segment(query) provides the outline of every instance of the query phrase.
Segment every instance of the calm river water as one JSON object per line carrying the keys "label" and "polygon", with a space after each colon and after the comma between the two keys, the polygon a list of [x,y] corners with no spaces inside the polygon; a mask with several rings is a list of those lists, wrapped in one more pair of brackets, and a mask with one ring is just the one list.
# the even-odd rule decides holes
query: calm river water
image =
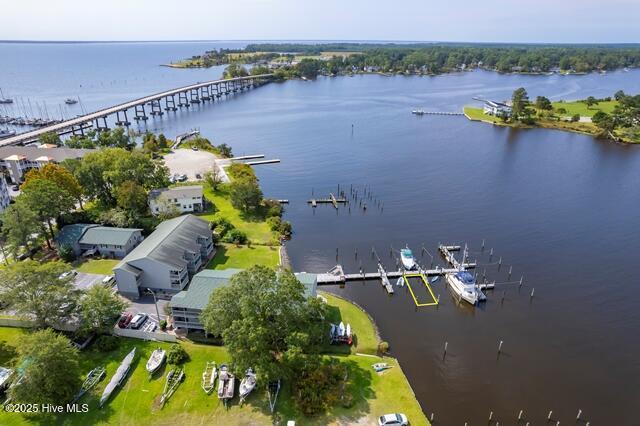
{"label": "calm river water", "polygon": [[[640,93],[640,71],[581,76],[506,76],[485,72],[429,77],[358,76],[272,84],[214,105],[205,105],[146,123],[152,129],[174,135],[196,127],[216,143],[229,143],[237,154],[264,154],[269,158],[280,158],[283,163],[256,168],[267,196],[290,199],[285,217],[294,223],[295,236],[287,247],[296,271],[324,272],[339,262],[349,271],[375,269],[370,253],[373,246],[389,269],[396,265],[389,252],[408,244],[418,255],[422,246],[442,264],[435,252],[438,242],[469,242],[472,260],[477,258],[488,279],[504,282],[524,279],[524,286],[505,284],[488,293],[488,301],[475,309],[455,302],[442,282],[433,285],[441,306],[416,309],[405,289],[388,298],[376,281],[326,289],[356,301],[374,316],[383,337],[399,359],[426,414],[434,413],[439,424],[485,424],[491,410],[500,424],[516,424],[519,411],[523,410],[522,423],[543,424],[549,411],[563,424],[574,422],[579,409],[591,424],[638,425],[635,409],[640,402],[639,284],[637,269],[640,245],[640,147],[617,145],[576,134],[537,129],[517,131],[467,121],[464,117],[414,116],[409,112],[416,107],[437,111],[459,111],[476,96],[504,100],[516,87],[524,86],[532,97],[543,94],[553,99],[611,95],[620,88],[630,93]],[[222,45],[235,46],[239,43],[160,43],[156,44],[50,45],[0,44],[0,88],[9,96],[42,103],[51,111],[66,97],[79,96],[88,111],[163,89],[219,77],[222,68],[203,70],[175,70],[156,65]],[[372,191],[366,212],[358,208],[308,207],[306,200],[338,188]],[[430,254],[424,254],[420,262],[431,264]],[[498,341],[503,341],[502,355],[497,356]],[[508,265],[514,267],[511,279],[507,277]],[[502,270],[494,264],[502,257]],[[449,349],[443,359],[445,341]]]}

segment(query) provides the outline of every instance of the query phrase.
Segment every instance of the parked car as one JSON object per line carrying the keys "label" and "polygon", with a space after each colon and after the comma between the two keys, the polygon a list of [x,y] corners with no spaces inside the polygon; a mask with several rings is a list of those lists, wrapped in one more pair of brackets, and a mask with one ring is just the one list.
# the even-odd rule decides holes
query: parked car
{"label": "parked car", "polygon": [[195,174],[196,179],[198,179],[198,180],[202,179],[202,175],[200,173],[196,173],[198,174]]}
{"label": "parked car", "polygon": [[391,414],[385,414],[379,418],[379,426],[408,426],[408,421],[407,417],[403,414],[397,413]]}
{"label": "parked car", "polygon": [[127,312],[126,312],[121,315],[121,316],[118,322],[118,327],[121,328],[127,328],[127,327],[131,322],[133,317],[131,313]]}
{"label": "parked car", "polygon": [[69,277],[74,277],[79,273],[75,270],[70,270],[72,271],[65,272],[59,275],[58,279],[63,279]]}
{"label": "parked car", "polygon": [[148,317],[148,315],[143,313],[140,313],[135,315],[132,319],[130,323],[130,328],[134,329],[138,329],[139,328],[144,324]]}
{"label": "parked car", "polygon": [[187,180],[187,175],[185,174],[181,174],[178,179],[181,182],[183,182]]}
{"label": "parked car", "polygon": [[197,146],[193,146],[190,148],[194,151],[198,151],[199,150]]}
{"label": "parked car", "polygon": [[113,283],[115,278],[114,277],[113,275],[107,275],[102,281],[103,285],[109,285]]}
{"label": "parked car", "polygon": [[20,188],[19,185],[14,185],[10,188],[14,191],[19,191]]}

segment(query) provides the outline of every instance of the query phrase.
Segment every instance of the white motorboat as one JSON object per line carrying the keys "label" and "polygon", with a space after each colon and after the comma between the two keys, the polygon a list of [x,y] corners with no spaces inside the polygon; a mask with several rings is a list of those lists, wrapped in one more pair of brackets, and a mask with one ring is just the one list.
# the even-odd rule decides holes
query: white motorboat
{"label": "white motorboat", "polygon": [[224,400],[229,399],[233,397],[234,393],[235,379],[234,375],[229,372],[227,364],[222,364],[219,371],[218,398]]}
{"label": "white motorboat", "polygon": [[166,351],[160,348],[156,348],[152,353],[149,359],[146,364],[146,369],[151,375],[158,370],[164,361],[166,357]]}
{"label": "white motorboat", "polygon": [[214,385],[217,374],[217,366],[215,362],[207,362],[204,373],[203,371],[201,386],[203,390],[208,394],[214,389]]}
{"label": "white motorboat", "polygon": [[135,346],[132,351],[124,358],[121,364],[118,368],[105,388],[103,393],[100,399],[99,406],[102,407],[106,403],[110,396],[117,387],[122,385],[127,376],[135,357],[136,349]]}
{"label": "white motorboat", "polygon": [[414,109],[413,111],[412,109],[412,114],[417,115],[424,115],[425,113],[425,111],[421,109]]}
{"label": "white motorboat", "polygon": [[239,388],[239,396],[243,401],[249,393],[255,388],[257,381],[257,376],[250,367],[246,372],[245,377],[241,381]]}
{"label": "white motorboat", "polygon": [[392,367],[387,364],[388,363],[376,363],[372,365],[372,367],[376,372],[380,372],[390,368]]}
{"label": "white motorboat", "polygon": [[414,270],[417,266],[412,252],[407,246],[406,248],[400,250],[402,264],[406,271],[407,270]]}
{"label": "white motorboat", "polygon": [[343,322],[340,322],[339,326],[338,327],[338,335],[340,336],[344,336],[346,331],[346,330],[345,326]]}
{"label": "white motorboat", "polygon": [[473,305],[477,303],[480,297],[476,282],[472,274],[467,271],[458,271],[458,272],[446,274],[446,279],[452,289],[457,296],[462,299]]}
{"label": "white motorboat", "polygon": [[69,105],[73,105],[78,103],[79,102],[75,99],[71,98],[67,98],[65,101],[65,104]]}

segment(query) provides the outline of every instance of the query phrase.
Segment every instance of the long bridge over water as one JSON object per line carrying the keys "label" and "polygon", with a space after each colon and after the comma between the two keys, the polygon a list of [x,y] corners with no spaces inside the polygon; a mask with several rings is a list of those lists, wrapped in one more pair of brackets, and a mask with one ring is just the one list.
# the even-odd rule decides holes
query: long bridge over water
{"label": "long bridge over water", "polygon": [[47,132],[82,134],[88,126],[100,131],[108,129],[107,117],[115,115],[115,125],[120,126],[130,126],[128,111],[133,110],[132,119],[136,121],[148,121],[147,106],[149,110],[149,115],[156,116],[162,116],[165,111],[175,111],[180,107],[188,108],[192,104],[197,104],[208,101],[213,101],[221,96],[250,89],[261,85],[269,81],[273,74],[262,74],[251,76],[202,82],[162,92],[106,108],[57,123],[42,127],[0,140],[0,146],[18,145],[34,141]]}

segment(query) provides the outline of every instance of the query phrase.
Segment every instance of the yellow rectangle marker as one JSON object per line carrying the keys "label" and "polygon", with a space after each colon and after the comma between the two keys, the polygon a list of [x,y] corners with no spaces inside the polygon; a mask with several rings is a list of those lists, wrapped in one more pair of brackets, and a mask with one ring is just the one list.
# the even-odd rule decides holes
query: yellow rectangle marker
{"label": "yellow rectangle marker", "polygon": [[[438,305],[438,301],[435,296],[431,288],[427,279],[424,274],[404,274],[403,277],[405,282],[409,289],[413,299],[416,306],[420,307],[425,306],[433,306]],[[432,298],[433,302],[423,303],[419,303],[408,279],[412,277],[417,277],[421,278],[425,285],[428,291]]]}

